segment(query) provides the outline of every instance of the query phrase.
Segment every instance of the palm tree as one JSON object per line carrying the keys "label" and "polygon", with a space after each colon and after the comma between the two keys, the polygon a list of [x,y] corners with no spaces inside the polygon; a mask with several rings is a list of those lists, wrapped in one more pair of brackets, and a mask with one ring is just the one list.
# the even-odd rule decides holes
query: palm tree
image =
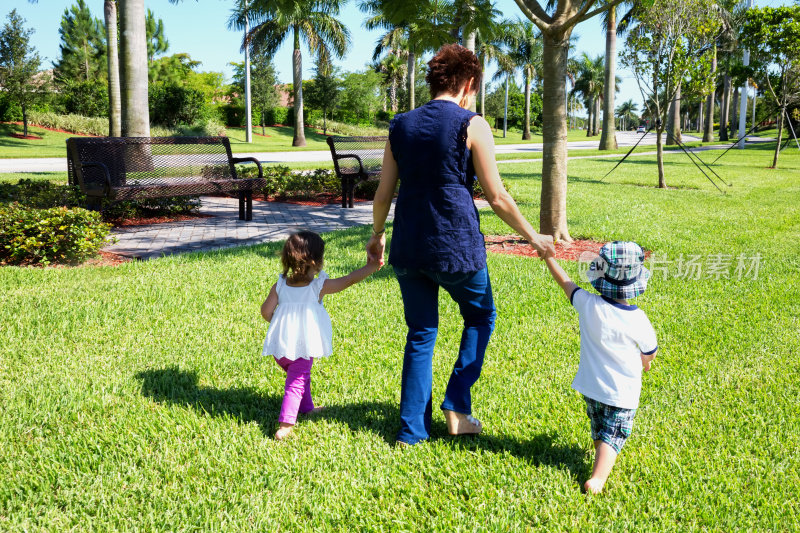
{"label": "palm tree", "polygon": [[597,118],[599,107],[600,99],[602,99],[604,84],[604,59],[602,55],[592,59],[589,55],[584,52],[578,62],[579,70],[576,77],[572,91],[574,93],[580,93],[583,95],[588,114],[588,119],[587,136],[592,136],[597,135]]}
{"label": "palm tree", "polygon": [[509,50],[512,60],[518,68],[522,70],[524,81],[524,114],[522,139],[527,140],[531,139],[530,126],[530,99],[531,85],[534,78],[538,76],[541,71],[542,57],[542,41],[540,33],[532,23],[518,20],[512,27],[509,37]]}
{"label": "palm tree", "polygon": [[622,121],[622,130],[624,131],[628,129],[627,126],[628,119],[632,118],[635,120],[638,109],[638,105],[631,99],[627,101],[620,104],[616,109],[616,116],[620,117]]}
{"label": "palm tree", "polygon": [[[617,56],[616,47],[617,34],[618,30],[617,23],[617,5],[609,9],[603,13],[603,20],[606,31],[606,39],[603,108],[603,120],[602,131],[599,146],[599,150],[612,150],[617,148],[614,119],[615,96],[617,89],[616,84],[612,85],[612,80],[616,80],[616,60]],[[623,20],[632,16],[633,8],[633,2],[625,1],[629,11],[623,16]]]}
{"label": "palm tree", "polygon": [[254,0],[249,6],[241,0],[229,21],[229,26],[241,30],[245,28],[245,14],[249,15],[249,20],[253,25],[243,40],[242,49],[249,47],[253,53],[264,53],[271,57],[290,35],[293,39],[293,85],[294,107],[294,129],[293,146],[305,146],[302,83],[302,57],[300,47],[301,39],[306,43],[311,53],[316,55],[320,62],[330,62],[332,54],[342,59],[350,42],[350,32],[337,17],[343,0]]}
{"label": "palm tree", "polygon": [[491,61],[498,61],[506,57],[504,49],[505,38],[514,22],[506,20],[498,22],[494,21],[488,27],[479,30],[476,39],[476,47],[475,52],[482,66],[484,74],[481,80],[480,96],[481,112],[485,115],[486,72],[487,64]]}
{"label": "palm tree", "polygon": [[148,94],[148,71],[145,14],[144,0],[120,0],[119,20],[120,30],[120,68],[122,113],[121,130],[122,135],[128,137],[150,137]]}
{"label": "palm tree", "polygon": [[385,28],[391,31],[402,31],[408,46],[408,69],[409,109],[415,109],[416,62],[418,54],[437,49],[442,45],[455,40],[450,33],[454,11],[452,4],[445,0],[363,0],[358,7],[371,16],[365,24],[369,28]]}
{"label": "palm tree", "polygon": [[121,137],[121,127],[120,75],[117,37],[118,33],[117,24],[117,4],[115,0],[104,0],[104,15],[106,28],[107,46],[108,78],[109,112],[109,135],[113,137]]}
{"label": "palm tree", "polygon": [[388,88],[389,95],[390,107],[392,112],[397,112],[398,108],[397,88],[406,76],[406,63],[398,49],[398,53],[388,53],[383,58],[378,61],[374,61],[374,70],[382,74],[384,86]]}

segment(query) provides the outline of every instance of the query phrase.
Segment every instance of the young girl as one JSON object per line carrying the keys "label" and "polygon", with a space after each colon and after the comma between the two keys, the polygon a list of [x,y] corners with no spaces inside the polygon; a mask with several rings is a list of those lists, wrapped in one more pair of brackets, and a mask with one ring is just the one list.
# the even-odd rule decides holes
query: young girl
{"label": "young girl", "polygon": [[274,436],[278,440],[283,440],[291,434],[298,413],[317,412],[322,407],[315,407],[311,395],[310,373],[314,358],[330,356],[332,352],[332,327],[330,318],[322,304],[323,295],[337,293],[366,278],[380,267],[379,260],[368,261],[366,265],[341,278],[329,279],[323,270],[324,242],[318,234],[310,231],[301,231],[290,236],[285,243],[281,257],[283,273],[272,287],[261,308],[261,314],[270,324],[263,348],[262,355],[273,355],[276,361],[287,373],[284,396],[279,419],[279,428]]}

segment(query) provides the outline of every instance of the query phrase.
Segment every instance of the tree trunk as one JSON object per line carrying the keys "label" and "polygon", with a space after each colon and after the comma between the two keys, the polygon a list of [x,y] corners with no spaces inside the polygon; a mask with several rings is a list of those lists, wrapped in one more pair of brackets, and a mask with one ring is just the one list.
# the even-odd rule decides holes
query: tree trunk
{"label": "tree trunk", "polygon": [[122,112],[121,132],[124,137],[150,137],[148,94],[148,72],[144,0],[120,0],[120,67]]}
{"label": "tree trunk", "polygon": [[[411,46],[409,49],[408,62],[408,82],[409,104],[409,110],[415,109],[415,63],[416,63],[414,50]],[[432,98],[437,95],[431,95]]]}
{"label": "tree trunk", "polygon": [[595,103],[595,110],[593,118],[593,136],[596,136],[600,134],[599,128],[600,124],[600,117],[601,107],[602,103],[600,98],[596,98]]}
{"label": "tree trunk", "polygon": [[772,167],[770,168],[777,168],[779,156],[781,150],[782,136],[784,116],[784,108],[780,108],[777,120],[777,140],[773,158]]}
{"label": "tree trunk", "polygon": [[[715,88],[707,97],[706,101],[705,116],[705,128],[703,136],[703,142],[713,142],[713,129]],[[716,80],[717,62],[716,43],[713,48],[711,78]]]}
{"label": "tree trunk", "polygon": [[299,37],[299,28],[295,27],[294,32],[293,69],[294,114],[294,134],[292,146],[297,147],[306,146],[306,141],[304,131],[303,100],[302,85],[302,60]]}
{"label": "tree trunk", "polygon": [[704,132],[704,120],[703,122],[704,114],[704,103],[702,100],[699,102],[698,109],[697,129],[698,133]]}
{"label": "tree trunk", "polygon": [[530,123],[530,109],[531,77],[529,72],[524,72],[524,86],[525,93],[523,127],[522,140],[531,140]]}
{"label": "tree trunk", "polygon": [[679,84],[667,115],[667,134],[666,145],[676,145],[681,139],[680,113],[681,99],[681,86]]}
{"label": "tree trunk", "polygon": [[657,161],[658,171],[658,187],[665,189],[667,188],[665,180],[663,161],[663,144],[662,135],[664,131],[663,125],[661,128],[656,128]]}
{"label": "tree trunk", "polygon": [[588,99],[588,103],[586,107],[587,111],[587,127],[586,129],[587,133],[587,137],[591,137],[592,133],[593,121],[592,119],[595,106],[592,98],[591,97]]}
{"label": "tree trunk", "polygon": [[730,107],[730,98],[731,80],[730,76],[726,73],[723,79],[723,89],[719,129],[719,141],[729,141],[728,130],[728,123]]}
{"label": "tree trunk", "polygon": [[[476,39],[477,33],[475,30],[464,35],[464,47],[465,47],[474,53],[476,46]],[[476,113],[477,107],[477,103],[476,99],[473,99],[470,105],[470,110]],[[472,9],[471,5],[467,8]]]}
{"label": "tree trunk", "polygon": [[390,107],[392,112],[395,113],[397,112],[397,80],[393,77],[390,87]]}
{"label": "tree trunk", "polygon": [[22,112],[23,118],[23,137],[27,139],[28,133],[28,124],[27,111],[27,107],[24,101],[23,101],[21,105]]}
{"label": "tree trunk", "polygon": [[616,7],[612,7],[607,13],[606,42],[605,68],[604,87],[602,132],[599,144],[599,150],[613,150],[618,148],[615,135],[614,113],[615,109],[616,77]]}
{"label": "tree trunk", "polygon": [[107,42],[108,89],[109,103],[109,136],[114,137],[118,137],[122,136],[121,127],[120,77],[119,69],[117,14],[117,4],[115,0],[105,0],[104,5],[104,14],[106,26]]}
{"label": "tree trunk", "polygon": [[567,164],[566,91],[567,57],[570,29],[562,33],[543,33],[543,140],[542,183],[540,205],[540,233],[551,235],[556,239],[571,242],[567,224]]}

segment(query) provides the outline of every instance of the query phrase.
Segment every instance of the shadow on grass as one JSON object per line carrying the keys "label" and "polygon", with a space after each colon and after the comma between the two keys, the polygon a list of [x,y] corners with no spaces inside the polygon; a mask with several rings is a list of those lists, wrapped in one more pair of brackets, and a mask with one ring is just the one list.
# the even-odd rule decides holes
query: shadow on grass
{"label": "shadow on grass", "polygon": [[[282,400],[282,396],[271,394],[265,395],[251,388],[233,388],[221,389],[199,386],[197,373],[173,367],[138,372],[135,377],[142,382],[142,395],[158,403],[179,405],[193,409],[205,415],[231,417],[246,423],[254,422],[258,424],[263,434],[270,437],[276,428]],[[589,477],[590,467],[583,460],[585,450],[576,444],[567,445],[555,444],[559,436],[554,433],[542,433],[529,440],[521,440],[506,436],[481,435],[466,437],[452,437],[447,434],[446,425],[440,421],[434,421],[431,430],[431,438],[440,439],[454,450],[482,451],[494,453],[507,453],[536,465],[550,466],[568,469],[575,478],[582,482]],[[375,401],[326,406],[324,410],[311,416],[318,419],[328,419],[344,423],[354,432],[370,432],[378,436],[390,445],[394,444],[399,425],[399,404]]]}

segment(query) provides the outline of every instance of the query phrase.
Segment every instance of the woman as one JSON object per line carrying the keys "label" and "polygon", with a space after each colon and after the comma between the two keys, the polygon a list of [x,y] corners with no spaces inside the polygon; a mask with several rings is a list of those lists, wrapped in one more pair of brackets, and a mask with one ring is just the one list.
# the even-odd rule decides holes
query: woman
{"label": "woman", "polygon": [[483,69],[472,51],[458,45],[445,45],[429,63],[429,71],[426,77],[433,99],[418,109],[396,116],[392,121],[384,155],[381,180],[373,203],[373,234],[366,247],[369,257],[382,259],[385,247],[385,223],[399,179],[400,185],[396,205],[389,262],[394,268],[403,299],[405,319],[408,327],[402,376],[399,443],[413,444],[428,438],[431,424],[432,360],[438,325],[438,289],[442,286],[459,306],[464,323],[459,353],[441,406],[450,435],[480,433],[482,424],[472,416],[470,388],[479,377],[496,314],[486,262],[486,252],[472,193],[476,176],[493,211],[512,228],[526,238],[542,258],[553,253],[552,237],[536,233],[521,213],[501,182],[495,160],[492,132],[487,122],[469,109],[480,84]]}

